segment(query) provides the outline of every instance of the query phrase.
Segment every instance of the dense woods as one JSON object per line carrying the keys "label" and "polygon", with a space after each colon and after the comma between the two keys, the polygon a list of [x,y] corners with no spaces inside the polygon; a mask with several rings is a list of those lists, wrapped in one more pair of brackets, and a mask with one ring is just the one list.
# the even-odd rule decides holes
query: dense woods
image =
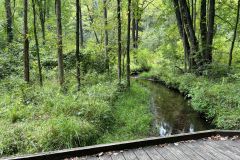
{"label": "dense woods", "polygon": [[240,78],[240,63],[239,28],[240,0],[223,1],[219,0],[68,0],[18,0],[0,0],[0,44],[0,121],[2,125],[0,129],[0,155],[9,155],[21,153],[29,153],[89,145],[91,144],[148,137],[153,117],[149,109],[149,91],[143,86],[131,79],[131,75],[137,75],[142,78],[159,80],[168,87],[177,89],[187,98],[191,98],[191,103],[194,109],[202,114],[218,128],[231,129],[240,129],[240,100],[239,96]]}

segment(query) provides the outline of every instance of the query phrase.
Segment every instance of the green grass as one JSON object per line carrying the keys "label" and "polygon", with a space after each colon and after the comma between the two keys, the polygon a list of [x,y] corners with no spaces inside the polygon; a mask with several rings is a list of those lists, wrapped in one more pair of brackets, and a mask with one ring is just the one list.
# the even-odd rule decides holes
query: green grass
{"label": "green grass", "polygon": [[149,106],[149,92],[144,88],[134,82],[130,91],[118,86],[116,81],[109,80],[107,75],[98,75],[95,73],[91,73],[84,76],[82,81],[83,85],[80,92],[76,92],[76,87],[75,82],[67,79],[65,89],[59,87],[54,79],[45,82],[42,88],[35,84],[28,85],[16,77],[9,78],[1,81],[0,106],[0,156],[32,153],[84,146],[100,143],[107,143],[115,141],[127,140],[146,137],[150,131],[151,117]]}
{"label": "green grass", "polygon": [[136,82],[133,81],[132,85],[130,90],[118,97],[117,101],[114,104],[114,112],[115,122],[113,128],[107,133],[98,141],[101,143],[106,143],[113,142],[130,140],[142,138],[146,137],[150,134],[151,130],[151,124],[153,119],[153,115],[150,111],[150,94],[148,90]]}

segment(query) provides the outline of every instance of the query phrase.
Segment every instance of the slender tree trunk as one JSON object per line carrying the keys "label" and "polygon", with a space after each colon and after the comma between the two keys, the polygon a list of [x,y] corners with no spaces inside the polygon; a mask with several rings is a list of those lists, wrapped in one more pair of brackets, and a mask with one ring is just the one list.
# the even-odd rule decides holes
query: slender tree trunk
{"label": "slender tree trunk", "polygon": [[135,32],[136,30],[135,41],[135,48],[137,49],[138,48],[139,34],[139,22],[140,18],[137,18],[136,21],[136,25]]}
{"label": "slender tree trunk", "polygon": [[201,38],[202,54],[203,60],[204,62],[208,61],[204,58],[206,58],[207,46],[207,32],[208,34],[207,25],[207,2],[206,0],[202,0],[201,3],[201,13],[200,22]]}
{"label": "slender tree trunk", "polygon": [[103,5],[104,9],[103,7],[104,13],[104,28],[106,29],[104,29],[105,45],[105,65],[106,69],[108,72],[109,74],[109,60],[108,49],[109,51],[108,46],[108,28],[107,30],[108,24],[108,18],[107,5],[106,0],[103,0],[103,3],[104,7]]}
{"label": "slender tree trunk", "polygon": [[199,49],[198,47],[198,43],[197,39],[195,35],[195,31],[194,31],[192,22],[188,6],[187,5],[186,0],[179,0],[179,3],[180,11],[184,28],[190,45],[191,50],[191,54],[189,56],[189,68],[190,70],[198,68],[195,60],[196,58],[196,53],[197,53]]}
{"label": "slender tree trunk", "polygon": [[127,86],[130,87],[130,37],[131,27],[130,29],[131,25],[131,0],[128,0],[128,21],[127,36]]}
{"label": "slender tree trunk", "polygon": [[232,59],[233,55],[232,57],[234,47],[237,34],[238,25],[239,21],[240,7],[240,0],[238,0],[238,7],[237,11],[236,22],[234,30],[233,40],[232,41],[230,50],[229,55],[229,66],[233,65],[232,64]]}
{"label": "slender tree trunk", "polygon": [[28,0],[24,0],[23,3],[24,1],[24,27],[23,31],[24,29],[24,35],[23,33],[24,37],[24,78],[27,83],[31,82],[30,81],[30,72],[29,57],[29,46],[28,31]]}
{"label": "slender tree trunk", "polygon": [[56,10],[57,22],[57,32],[58,40],[57,44],[58,48],[58,65],[59,79],[60,85],[63,85],[64,81],[64,71],[63,54],[62,37],[62,30],[61,13],[61,0],[57,0],[55,1],[56,6]]}
{"label": "slender tree trunk", "polygon": [[36,0],[32,0],[33,15],[33,19],[34,33],[35,43],[37,58],[38,63],[39,79],[40,86],[44,85],[43,84],[42,73],[42,69],[40,56],[39,45],[37,31],[37,24],[36,20],[37,22],[36,16],[35,1]]}
{"label": "slender tree trunk", "polygon": [[46,15],[47,7],[46,0],[41,1],[43,0],[39,1],[38,0],[39,12],[39,16],[41,24],[42,34],[43,41],[43,45],[45,45],[45,40],[46,42],[45,37],[45,23]]}
{"label": "slender tree trunk", "polygon": [[121,79],[122,73],[121,65],[122,49],[121,34],[121,0],[117,0],[117,11],[118,27],[118,76],[119,84],[121,83]]}
{"label": "slender tree trunk", "polygon": [[195,35],[195,32],[193,28],[193,25],[191,17],[188,6],[187,7],[187,3],[186,0],[179,0],[180,4],[180,7],[181,5],[183,11],[183,15],[184,15],[186,19],[186,23],[187,23],[186,25],[189,31],[190,35],[189,40],[190,38],[191,45],[193,49],[193,52],[196,52],[194,53],[198,52],[198,43],[197,39]]}
{"label": "slender tree trunk", "polygon": [[197,0],[194,0],[194,12],[193,21],[194,29],[196,32],[196,24],[197,10]]}
{"label": "slender tree trunk", "polygon": [[209,3],[209,10],[208,23],[208,27],[207,42],[207,51],[205,55],[206,55],[205,58],[207,63],[211,63],[212,61],[212,48],[213,42],[214,32],[215,16],[215,0],[210,0]]}
{"label": "slender tree trunk", "polygon": [[83,49],[84,38],[83,33],[83,26],[82,13],[81,4],[81,0],[79,2],[79,14],[80,20],[79,18],[80,22],[79,20],[80,34],[80,44]]}
{"label": "slender tree trunk", "polygon": [[80,77],[80,36],[79,38],[80,30],[80,4],[79,0],[76,0],[76,76],[78,88],[78,92],[80,89],[81,84]]}
{"label": "slender tree trunk", "polygon": [[[178,0],[173,0],[174,4],[175,11],[177,22],[178,27],[180,35],[182,39],[184,51],[184,59],[185,71],[187,71],[187,67],[189,63],[190,48],[189,43],[187,37],[187,35],[184,28],[180,11],[178,3]],[[189,66],[190,68],[190,65]]]}
{"label": "slender tree trunk", "polygon": [[[91,23],[91,26],[93,26],[94,22],[93,15],[92,17],[90,9],[88,5],[86,5],[88,10],[90,23]],[[94,35],[96,39],[97,44],[101,43],[100,42],[97,34],[95,30],[93,30],[94,34]]]}
{"label": "slender tree trunk", "polygon": [[133,14],[132,23],[132,36],[133,48],[136,48],[136,43],[135,45],[136,41],[135,43],[136,35],[136,21],[134,12],[133,10],[132,16]]}
{"label": "slender tree trunk", "polygon": [[6,24],[7,28],[7,31],[8,43],[11,43],[13,40],[13,30],[12,25],[13,21],[11,7],[11,0],[5,0],[5,8],[6,12],[7,26]]}

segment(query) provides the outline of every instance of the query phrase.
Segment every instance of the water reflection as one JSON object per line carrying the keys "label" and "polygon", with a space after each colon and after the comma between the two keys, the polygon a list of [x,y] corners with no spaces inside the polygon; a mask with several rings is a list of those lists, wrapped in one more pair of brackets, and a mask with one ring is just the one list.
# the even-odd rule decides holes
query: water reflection
{"label": "water reflection", "polygon": [[156,83],[150,82],[152,81],[140,80],[138,78],[137,82],[138,81],[143,85],[147,87],[148,87],[151,92],[152,98],[151,99],[152,108],[156,118],[155,120],[155,124],[154,124],[158,131],[160,136],[168,136],[173,134],[186,133],[191,133],[197,131],[210,129],[212,127],[202,119],[200,117],[198,113],[194,111],[190,105],[187,100],[185,100],[183,96],[176,92],[169,89],[162,85]]}

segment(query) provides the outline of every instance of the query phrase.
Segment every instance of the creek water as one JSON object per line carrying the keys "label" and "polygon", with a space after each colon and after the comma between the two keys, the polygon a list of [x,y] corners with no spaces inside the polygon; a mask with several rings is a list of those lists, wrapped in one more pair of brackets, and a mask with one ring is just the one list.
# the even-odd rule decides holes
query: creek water
{"label": "creek water", "polygon": [[212,126],[202,118],[200,116],[198,112],[194,111],[190,104],[190,102],[183,97],[179,92],[175,91],[172,90],[161,84],[154,82],[146,80],[137,79],[138,82],[149,89],[151,93],[151,106],[153,112],[155,116],[154,127],[157,131],[159,135],[163,137],[175,134],[184,133],[191,133],[196,131],[207,130],[212,128]]}

